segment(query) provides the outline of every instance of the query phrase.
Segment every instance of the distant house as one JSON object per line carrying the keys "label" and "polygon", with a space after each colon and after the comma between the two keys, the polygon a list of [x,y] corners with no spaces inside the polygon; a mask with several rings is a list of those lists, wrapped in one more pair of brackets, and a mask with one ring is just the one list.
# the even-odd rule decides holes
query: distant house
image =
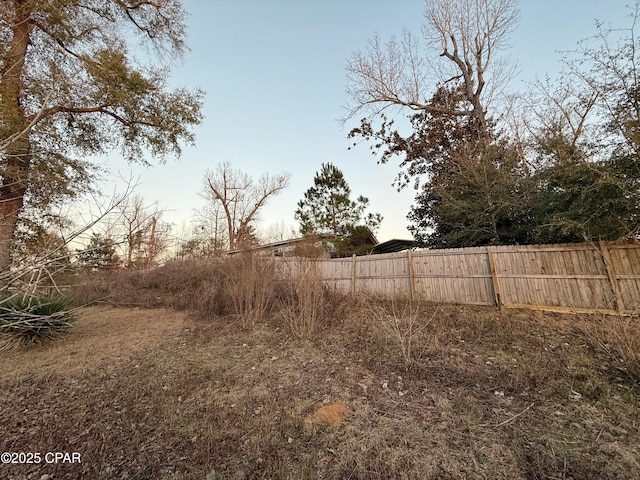
{"label": "distant house", "polygon": [[251,247],[249,248],[230,251],[227,253],[230,255],[246,252],[252,252],[261,255],[280,257],[293,257],[330,258],[349,256],[353,254],[360,254],[365,250],[368,254],[379,243],[374,235],[367,229],[366,235],[358,235],[357,244],[354,244],[351,237],[340,237],[336,238],[332,235],[324,234],[294,238]]}
{"label": "distant house", "polygon": [[324,244],[330,239],[334,238],[331,236],[316,235],[283,240],[261,245],[253,246],[248,248],[229,251],[228,254],[231,255],[250,252],[265,256],[286,257],[302,256],[319,257],[324,256],[325,251]]}

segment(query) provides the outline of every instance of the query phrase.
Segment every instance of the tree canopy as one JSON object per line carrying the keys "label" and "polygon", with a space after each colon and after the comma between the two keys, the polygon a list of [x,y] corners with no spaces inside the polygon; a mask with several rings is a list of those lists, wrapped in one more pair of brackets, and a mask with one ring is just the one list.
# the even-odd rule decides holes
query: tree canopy
{"label": "tree canopy", "polygon": [[122,262],[117,253],[117,249],[116,244],[112,238],[95,233],[93,233],[87,247],[76,252],[76,259],[77,263],[80,268],[88,271],[109,270],[113,270],[117,269],[121,266]]}
{"label": "tree canopy", "polygon": [[[415,202],[409,214],[409,228],[419,242],[432,247],[460,247],[477,245],[589,241],[639,235],[640,231],[640,133],[640,100],[637,69],[639,45],[634,29],[640,16],[640,1],[632,7],[632,26],[627,30],[596,24],[597,34],[565,57],[565,71],[558,81],[537,82],[522,98],[498,104],[490,92],[498,92],[509,78],[510,66],[496,55],[504,47],[518,17],[516,0],[434,0],[426,2],[423,44],[409,32],[383,46],[375,36],[366,50],[354,53],[346,68],[352,102],[347,119],[362,111],[367,114],[349,134],[354,140],[368,142],[381,164],[399,156],[401,169],[393,184],[400,189],[412,185],[416,190]],[[401,130],[396,124],[398,109],[406,119]]]}
{"label": "tree canopy", "polygon": [[72,196],[90,185],[93,173],[92,164],[83,159],[118,147],[125,158],[133,162],[146,162],[145,152],[162,162],[169,155],[180,155],[182,142],[193,142],[192,127],[201,121],[202,92],[168,88],[168,59],[179,57],[185,49],[184,10],[179,0],[157,2],[141,0],[99,0],[52,2],[25,0],[1,0],[0,6],[0,160],[0,268],[8,267],[15,232],[21,217],[65,196]]}

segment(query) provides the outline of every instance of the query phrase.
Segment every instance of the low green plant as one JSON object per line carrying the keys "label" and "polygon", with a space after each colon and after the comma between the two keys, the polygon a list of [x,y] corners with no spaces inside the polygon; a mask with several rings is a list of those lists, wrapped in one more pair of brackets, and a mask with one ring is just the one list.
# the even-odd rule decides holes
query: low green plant
{"label": "low green plant", "polygon": [[8,349],[23,345],[38,344],[58,338],[68,331],[72,326],[75,319],[71,300],[61,295],[41,295],[17,294],[0,302],[0,349]]}

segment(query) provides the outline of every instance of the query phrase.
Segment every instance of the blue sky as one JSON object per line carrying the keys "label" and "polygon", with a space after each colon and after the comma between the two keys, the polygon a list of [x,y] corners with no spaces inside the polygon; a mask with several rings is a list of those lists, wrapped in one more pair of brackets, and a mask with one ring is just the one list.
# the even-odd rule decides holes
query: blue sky
{"label": "blue sky", "polygon": [[[396,238],[410,238],[406,219],[415,191],[409,190],[398,193],[391,185],[398,170],[397,163],[379,166],[364,143],[349,151],[348,131],[357,121],[343,127],[338,121],[348,100],[344,67],[352,52],[364,48],[376,31],[385,39],[406,27],[419,35],[425,1],[418,0],[184,0],[188,13],[188,43],[190,50],[173,70],[172,83],[176,86],[199,87],[206,91],[203,123],[196,130],[196,147],[185,147],[182,158],[148,168],[118,161],[117,155],[111,155],[108,163],[113,179],[120,175],[141,177],[136,192],[167,210],[165,218],[180,227],[191,220],[193,209],[203,204],[199,195],[205,171],[225,161],[257,178],[264,172],[290,172],[290,186],[267,204],[262,213],[261,229],[283,221],[291,227],[297,227],[293,215],[297,203],[312,184],[314,175],[323,162],[333,162],[343,171],[354,197],[361,194],[370,198],[372,211],[381,213],[384,219],[377,236],[380,241]],[[579,40],[594,34],[596,19],[618,26],[628,26],[626,2],[617,0],[521,0],[519,25],[511,36],[510,57],[519,64],[520,73],[513,81],[513,89],[523,88],[524,82],[549,74],[553,79],[560,67],[558,51],[573,50]],[[104,192],[112,191],[107,181]]]}

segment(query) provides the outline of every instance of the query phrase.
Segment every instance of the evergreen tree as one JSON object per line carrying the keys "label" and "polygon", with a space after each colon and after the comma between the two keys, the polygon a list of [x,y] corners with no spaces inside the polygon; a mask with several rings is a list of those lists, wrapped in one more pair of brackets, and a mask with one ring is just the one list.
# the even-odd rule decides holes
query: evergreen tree
{"label": "evergreen tree", "polygon": [[351,190],[347,183],[341,170],[331,163],[323,163],[320,171],[314,176],[314,185],[305,192],[303,199],[298,202],[298,207],[295,213],[295,217],[300,223],[300,230],[303,235],[324,234],[331,234],[335,238],[349,234],[353,227],[363,225],[369,228],[372,232],[376,230],[382,221],[381,215],[377,213],[364,213],[369,204],[369,199],[361,195],[354,201],[350,199]]}
{"label": "evergreen tree", "polygon": [[628,235],[637,235],[640,215],[640,165],[632,154],[613,155],[609,158],[598,158],[600,153],[591,151],[588,147],[573,144],[551,132],[539,139],[538,149],[545,162],[535,173],[533,177],[535,188],[530,202],[532,218],[531,233],[534,243],[566,243],[605,240],[615,240]]}
{"label": "evergreen tree", "polygon": [[76,259],[80,268],[90,271],[107,270],[113,270],[119,268],[121,261],[117,253],[115,243],[111,238],[105,237],[94,232],[88,245],[85,249],[78,251],[76,255]]}

